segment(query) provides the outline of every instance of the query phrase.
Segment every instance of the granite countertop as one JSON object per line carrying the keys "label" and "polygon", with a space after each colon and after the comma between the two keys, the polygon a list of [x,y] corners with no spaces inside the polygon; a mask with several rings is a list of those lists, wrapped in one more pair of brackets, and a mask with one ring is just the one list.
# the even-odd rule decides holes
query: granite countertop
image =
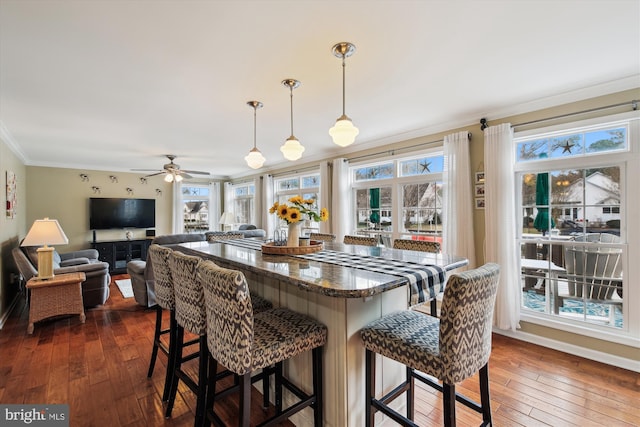
{"label": "granite countertop", "polygon": [[[180,244],[183,252],[209,259],[224,267],[249,271],[289,283],[302,289],[332,297],[349,298],[359,298],[371,296],[385,291],[406,285],[408,280],[404,277],[368,271],[361,269],[341,266],[323,262],[307,260],[293,256],[264,254],[260,251],[222,243],[193,242]],[[408,261],[428,265],[437,265],[449,271],[466,265],[468,260],[462,257],[402,250],[325,242],[326,249]]]}

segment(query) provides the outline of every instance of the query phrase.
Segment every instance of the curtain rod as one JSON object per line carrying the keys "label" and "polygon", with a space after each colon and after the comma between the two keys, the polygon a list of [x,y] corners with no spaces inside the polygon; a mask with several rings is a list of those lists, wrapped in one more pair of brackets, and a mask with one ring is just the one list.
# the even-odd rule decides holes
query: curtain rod
{"label": "curtain rod", "polygon": [[280,172],[278,173],[270,174],[271,177],[276,177],[290,175],[297,174],[301,172],[304,172],[312,170],[317,170],[319,171],[320,166],[319,164],[315,166],[310,166],[308,167]]}
{"label": "curtain rod", "polygon": [[[354,157],[344,159],[345,163],[346,162],[379,155],[385,154],[394,155],[398,151],[402,151],[409,150],[415,148],[443,143],[444,139],[432,141],[418,144],[410,146],[373,153]],[[467,136],[470,140],[473,133],[469,132]]]}
{"label": "curtain rod", "polygon": [[[549,117],[511,125],[512,128],[530,125],[532,124],[544,122],[572,116],[584,114],[603,110],[615,108],[627,105],[631,105],[633,110],[637,110],[639,100],[632,100],[630,101],[608,105],[570,113]],[[481,126],[481,130],[485,131],[484,130],[488,125],[486,118],[482,118],[480,121]]]}

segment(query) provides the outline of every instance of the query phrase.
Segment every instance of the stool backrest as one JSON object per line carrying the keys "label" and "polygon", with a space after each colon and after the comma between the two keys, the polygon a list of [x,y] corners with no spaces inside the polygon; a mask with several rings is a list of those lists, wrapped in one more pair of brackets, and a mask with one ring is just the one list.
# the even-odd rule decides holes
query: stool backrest
{"label": "stool backrest", "polygon": [[165,246],[161,246],[157,244],[152,244],[148,250],[149,259],[153,270],[154,286],[156,301],[160,307],[169,310],[175,310],[175,299],[173,281],[169,265],[169,257],[173,250]]}
{"label": "stool backrest", "polygon": [[235,239],[242,239],[246,236],[242,233],[236,232],[237,233],[231,232],[208,232],[205,233],[207,242],[214,242],[222,240]]}
{"label": "stool backrest", "polygon": [[376,246],[378,241],[377,237],[356,236],[350,235],[345,235],[343,241],[344,244],[351,244],[367,246]]}
{"label": "stool backrest", "polygon": [[197,268],[202,261],[200,257],[188,255],[175,250],[169,257],[169,263],[174,283],[175,305],[175,315],[177,323],[186,330],[197,335],[204,335],[206,332],[206,316],[204,296],[202,286],[197,277]]}
{"label": "stool backrest", "polygon": [[406,239],[395,239],[394,241],[393,248],[396,249],[410,250],[417,251],[433,253],[439,253],[441,249],[441,246],[439,242],[431,241],[426,241]]}
{"label": "stool backrest", "polygon": [[488,362],[491,351],[491,336],[493,315],[499,277],[499,265],[488,263],[479,268],[451,275],[447,282],[444,293],[440,318],[440,329],[439,334],[440,352],[443,363],[443,375],[440,379],[451,384],[460,382],[473,375]]}
{"label": "stool backrest", "polygon": [[325,241],[330,242],[335,242],[336,239],[336,235],[332,234],[324,233],[310,233],[309,236],[311,240]]}
{"label": "stool backrest", "polygon": [[205,261],[198,267],[198,275],[204,290],[207,319],[207,344],[212,357],[232,372],[241,375],[249,372],[252,364],[252,353],[254,320],[250,292],[244,274],[240,271],[222,268],[209,261]]}

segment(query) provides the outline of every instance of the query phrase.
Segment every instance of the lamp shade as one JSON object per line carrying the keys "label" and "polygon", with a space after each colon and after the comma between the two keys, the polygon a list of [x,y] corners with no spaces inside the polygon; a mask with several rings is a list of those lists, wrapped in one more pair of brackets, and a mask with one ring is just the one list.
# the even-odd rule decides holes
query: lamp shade
{"label": "lamp shade", "polygon": [[356,137],[359,133],[359,130],[353,124],[350,118],[343,114],[335,123],[334,127],[330,128],[329,133],[332,138],[334,143],[342,147],[346,147],[354,142]]}
{"label": "lamp shade", "polygon": [[164,179],[166,183],[167,182],[169,183],[173,182],[174,179],[173,174],[169,173],[167,173]]}
{"label": "lamp shade", "polygon": [[45,218],[41,220],[35,220],[31,228],[20,246],[38,246],[64,244],[68,244],[68,239],[57,220],[53,219]]}
{"label": "lamp shade", "polygon": [[226,211],[225,211],[220,218],[219,223],[219,224],[223,225],[228,224],[232,224],[235,222],[235,218],[233,213]]}
{"label": "lamp shade", "polygon": [[284,156],[287,160],[294,161],[300,159],[305,149],[295,137],[291,135],[286,141],[280,148],[280,150]]}
{"label": "lamp shade", "polygon": [[257,148],[253,148],[245,158],[244,158],[250,168],[257,169],[262,167],[266,159],[262,154]]}

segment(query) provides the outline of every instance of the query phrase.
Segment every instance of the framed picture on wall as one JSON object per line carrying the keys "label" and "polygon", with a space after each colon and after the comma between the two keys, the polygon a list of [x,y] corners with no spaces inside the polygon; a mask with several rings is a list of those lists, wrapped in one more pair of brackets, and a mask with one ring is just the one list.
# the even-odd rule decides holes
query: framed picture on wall
{"label": "framed picture on wall", "polygon": [[9,219],[14,219],[16,215],[17,191],[17,185],[16,180],[15,173],[11,171],[6,171],[6,217]]}
{"label": "framed picture on wall", "polygon": [[476,184],[475,187],[475,197],[484,197],[485,192],[485,188],[484,184]]}
{"label": "framed picture on wall", "polygon": [[485,178],[484,171],[480,172],[476,172],[475,175],[475,180],[476,184],[484,184],[485,180]]}
{"label": "framed picture on wall", "polygon": [[485,207],[485,199],[483,198],[475,198],[475,208],[478,209],[484,209]]}

